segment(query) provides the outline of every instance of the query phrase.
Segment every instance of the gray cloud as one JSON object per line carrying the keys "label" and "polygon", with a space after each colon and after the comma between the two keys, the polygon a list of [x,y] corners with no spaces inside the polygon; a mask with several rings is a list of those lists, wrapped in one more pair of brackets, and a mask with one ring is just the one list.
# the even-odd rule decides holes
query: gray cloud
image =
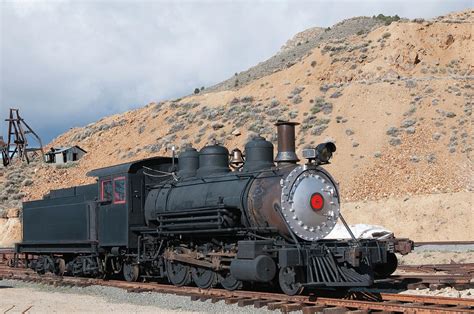
{"label": "gray cloud", "polygon": [[[24,116],[47,141],[71,127],[86,124],[103,116],[142,106],[149,102],[181,96],[190,93],[196,87],[212,85],[271,56],[295,33],[314,26],[329,26],[343,19],[358,15],[395,14],[405,17],[431,17],[470,7],[471,1],[337,1],[290,1],[286,2],[252,1],[211,1],[167,2],[161,1],[121,2],[104,1],[41,1],[1,2],[0,7],[0,116],[5,117],[9,106],[19,107]],[[6,125],[2,121],[0,133],[5,133]]]}

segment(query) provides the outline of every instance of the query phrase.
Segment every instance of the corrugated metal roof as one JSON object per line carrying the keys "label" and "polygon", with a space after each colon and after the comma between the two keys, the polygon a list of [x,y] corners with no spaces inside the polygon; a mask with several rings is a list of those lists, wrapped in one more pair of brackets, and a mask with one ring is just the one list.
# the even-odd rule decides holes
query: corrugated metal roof
{"label": "corrugated metal roof", "polygon": [[[75,146],[67,147],[60,147],[54,148],[54,153],[57,154],[58,154],[71,149],[74,148],[80,149],[81,150],[85,153],[87,153],[87,151],[86,151],[80,147],[76,145]],[[52,153],[51,149],[49,152],[48,150],[48,153]]]}

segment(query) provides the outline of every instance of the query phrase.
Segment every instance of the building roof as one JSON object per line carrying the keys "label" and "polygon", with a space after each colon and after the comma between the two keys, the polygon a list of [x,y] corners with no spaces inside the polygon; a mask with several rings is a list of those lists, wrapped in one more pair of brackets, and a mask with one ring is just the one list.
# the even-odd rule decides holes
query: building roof
{"label": "building roof", "polygon": [[[54,149],[54,153],[57,154],[61,153],[65,151],[67,151],[73,148],[75,148],[79,149],[85,153],[87,153],[87,151],[86,151],[77,145],[73,145],[75,146],[67,147],[53,147]],[[48,151],[48,153],[52,153],[52,151]]]}
{"label": "building roof", "polygon": [[153,158],[144,159],[127,163],[120,164],[102,168],[97,169],[89,171],[86,175],[90,177],[102,177],[111,175],[128,173],[132,173],[136,172],[144,166],[148,167],[161,164],[173,162],[171,157],[151,157]]}

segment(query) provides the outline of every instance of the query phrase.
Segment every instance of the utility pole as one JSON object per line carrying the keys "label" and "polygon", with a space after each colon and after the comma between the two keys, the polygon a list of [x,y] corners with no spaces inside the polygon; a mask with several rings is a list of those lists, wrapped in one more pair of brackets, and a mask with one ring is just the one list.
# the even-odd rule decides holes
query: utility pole
{"label": "utility pole", "polygon": [[8,130],[8,138],[5,150],[5,152],[2,150],[3,163],[5,167],[10,163],[15,155],[16,154],[20,160],[25,161],[29,164],[28,149],[28,142],[27,135],[32,134],[36,139],[40,146],[39,149],[41,153],[44,162],[44,155],[43,146],[40,138],[24,120],[19,113],[19,109],[10,108],[10,113],[9,118],[5,120],[9,123]]}

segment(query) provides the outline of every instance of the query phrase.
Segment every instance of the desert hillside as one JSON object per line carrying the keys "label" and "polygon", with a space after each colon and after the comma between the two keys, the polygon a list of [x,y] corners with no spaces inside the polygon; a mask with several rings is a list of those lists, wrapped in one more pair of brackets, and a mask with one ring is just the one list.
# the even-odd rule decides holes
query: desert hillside
{"label": "desert hillside", "polygon": [[73,128],[60,136],[46,147],[78,145],[89,153],[78,162],[61,168],[38,163],[18,170],[18,166],[1,170],[0,183],[4,185],[0,193],[0,201],[5,209],[19,206],[19,201],[40,198],[51,189],[94,182],[84,174],[91,169],[158,155],[170,155],[170,145],[180,147],[191,144],[198,149],[214,140],[231,148],[238,147],[242,149],[247,139],[259,133],[276,144],[276,131],[273,125],[279,119],[300,122],[297,132],[297,150],[329,140],[336,142],[337,150],[329,169],[339,181],[344,204],[343,212],[351,223],[365,222],[387,226],[399,235],[420,240],[474,240],[472,143],[473,59],[473,33],[474,11],[468,10],[429,20],[406,20],[389,17],[357,18],[344,21],[326,29],[315,27],[301,33],[289,40],[275,56],[223,82],[195,94],[178,99],[148,104],[142,108],[105,118],[84,127]]}

